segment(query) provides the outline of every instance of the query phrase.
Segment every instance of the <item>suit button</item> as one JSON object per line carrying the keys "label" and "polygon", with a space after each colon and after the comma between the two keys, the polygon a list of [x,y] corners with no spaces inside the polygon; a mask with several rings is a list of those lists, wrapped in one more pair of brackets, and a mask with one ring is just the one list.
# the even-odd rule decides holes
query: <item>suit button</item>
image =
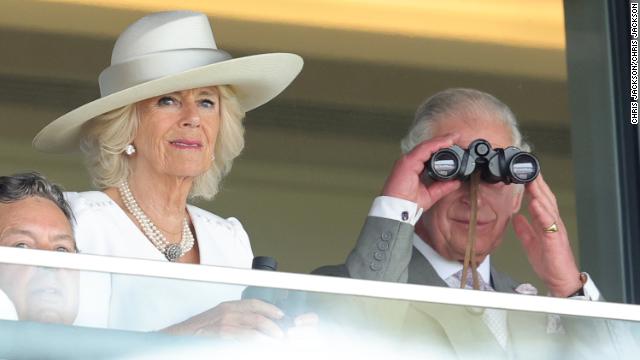
{"label": "suit button", "polygon": [[374,254],[374,259],[380,261],[384,260],[385,258],[385,254],[384,252],[376,251]]}
{"label": "suit button", "polygon": [[370,269],[374,271],[379,271],[382,267],[380,263],[376,262],[371,262],[370,265]]}
{"label": "suit button", "polygon": [[387,231],[383,233],[381,237],[383,241],[390,241],[393,237],[392,233],[389,231]]}
{"label": "suit button", "polygon": [[384,241],[379,241],[377,244],[378,249],[384,251],[388,250],[389,248],[389,243]]}

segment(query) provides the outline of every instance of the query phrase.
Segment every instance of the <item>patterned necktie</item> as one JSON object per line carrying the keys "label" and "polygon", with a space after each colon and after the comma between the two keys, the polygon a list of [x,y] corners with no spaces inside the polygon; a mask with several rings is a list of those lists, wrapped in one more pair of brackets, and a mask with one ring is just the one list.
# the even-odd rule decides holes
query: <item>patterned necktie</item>
{"label": "patterned necktie", "polygon": [[[506,349],[508,341],[507,314],[505,310],[488,308],[484,310],[482,317],[483,320],[498,342],[503,349]],[[462,273],[462,269],[460,271],[446,279],[448,286],[454,288],[460,288]],[[480,291],[495,291],[489,284],[485,283],[481,276],[478,273],[479,287]],[[471,270],[469,269],[465,285],[465,289],[473,289],[473,279]]]}

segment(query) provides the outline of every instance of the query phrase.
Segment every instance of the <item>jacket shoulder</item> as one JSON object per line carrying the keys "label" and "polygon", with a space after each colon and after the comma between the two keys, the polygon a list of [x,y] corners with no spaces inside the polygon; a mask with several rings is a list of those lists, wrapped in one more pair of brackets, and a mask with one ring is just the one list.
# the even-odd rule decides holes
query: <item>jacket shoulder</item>
{"label": "jacket shoulder", "polygon": [[341,264],[337,265],[328,265],[317,268],[311,272],[311,274],[320,275],[340,277],[350,277],[349,272],[345,264]]}

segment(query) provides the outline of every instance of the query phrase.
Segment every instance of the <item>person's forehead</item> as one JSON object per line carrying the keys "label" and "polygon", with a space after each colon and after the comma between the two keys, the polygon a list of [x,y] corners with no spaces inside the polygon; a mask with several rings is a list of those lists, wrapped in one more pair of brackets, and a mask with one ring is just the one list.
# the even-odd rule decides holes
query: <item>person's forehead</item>
{"label": "person's forehead", "polygon": [[207,87],[203,87],[199,88],[191,89],[192,92],[197,95],[200,94],[217,94],[220,92],[219,91],[217,86],[209,86]]}
{"label": "person's forehead", "polygon": [[6,204],[4,203],[0,204],[0,234],[5,228],[10,226],[31,229],[46,229],[49,231],[54,231],[66,234],[72,234],[71,224],[62,211],[53,201],[39,197],[27,197],[29,198]]}
{"label": "person's forehead", "polygon": [[494,115],[482,112],[472,114],[462,113],[454,114],[444,117],[435,123],[433,134],[434,137],[450,133],[459,133],[460,137],[456,144],[465,148],[473,141],[480,138],[487,140],[494,147],[505,147],[514,145],[510,127],[502,121],[493,117]]}

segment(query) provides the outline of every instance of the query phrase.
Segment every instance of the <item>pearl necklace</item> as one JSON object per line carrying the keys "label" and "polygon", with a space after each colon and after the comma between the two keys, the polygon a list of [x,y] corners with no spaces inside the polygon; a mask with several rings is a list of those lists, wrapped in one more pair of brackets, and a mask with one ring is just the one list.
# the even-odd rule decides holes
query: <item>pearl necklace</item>
{"label": "pearl necklace", "polygon": [[132,194],[127,181],[125,179],[119,187],[119,192],[126,208],[135,218],[146,236],[159,251],[164,254],[168,261],[174,262],[186,253],[191,250],[194,244],[194,238],[189,226],[187,217],[183,218],[182,241],[178,244],[168,242],[164,235],[145,213],[141,209]]}

